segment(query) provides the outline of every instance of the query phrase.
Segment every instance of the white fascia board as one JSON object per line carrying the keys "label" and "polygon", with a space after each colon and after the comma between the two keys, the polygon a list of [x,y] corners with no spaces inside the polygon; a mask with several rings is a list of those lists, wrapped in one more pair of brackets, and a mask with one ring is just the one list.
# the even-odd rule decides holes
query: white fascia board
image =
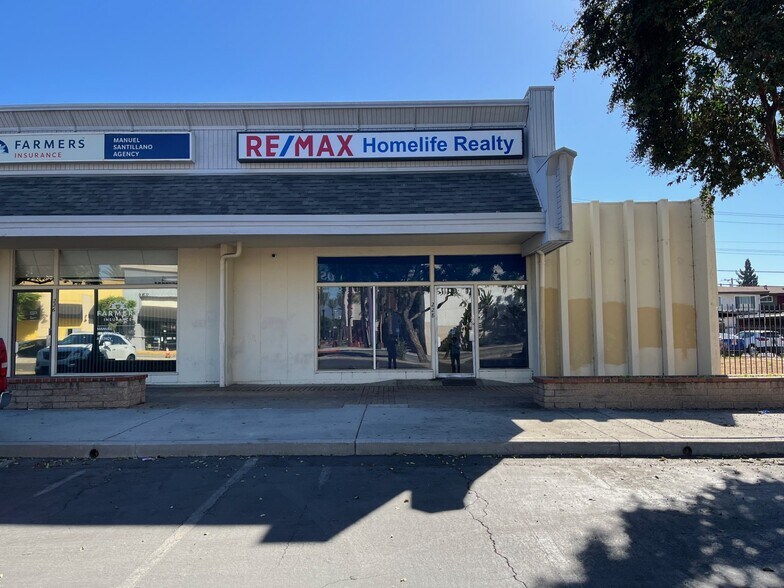
{"label": "white fascia board", "polygon": [[408,108],[486,106],[524,106],[528,104],[528,99],[509,99],[461,100],[404,101],[333,102],[251,103],[108,103],[13,105],[0,106],[0,112],[64,110],[179,110],[249,110],[278,109],[291,110],[361,108]]}
{"label": "white fascia board", "polygon": [[545,228],[544,213],[482,213],[477,214],[365,215],[225,215],[221,216],[191,215],[150,216],[144,215],[112,216],[35,216],[7,217],[0,219],[0,237],[49,237],[60,236],[77,237],[114,236],[118,237],[137,236],[275,235],[351,235],[520,233],[542,232]]}

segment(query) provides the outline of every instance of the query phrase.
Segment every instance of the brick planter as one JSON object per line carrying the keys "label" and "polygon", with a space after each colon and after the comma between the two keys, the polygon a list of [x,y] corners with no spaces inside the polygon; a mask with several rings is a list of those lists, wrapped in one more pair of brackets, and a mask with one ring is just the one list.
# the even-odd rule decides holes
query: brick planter
{"label": "brick planter", "polygon": [[533,377],[536,389],[534,400],[541,406],[547,408],[608,408],[631,409],[784,409],[784,378],[731,378],[724,376],[673,376],[661,377],[641,376],[635,377]]}
{"label": "brick planter", "polygon": [[145,403],[146,382],[147,374],[133,374],[135,375],[60,377],[18,377],[9,379],[9,390],[13,394],[9,409],[41,409],[46,408],[59,409],[82,408],[123,408]]}

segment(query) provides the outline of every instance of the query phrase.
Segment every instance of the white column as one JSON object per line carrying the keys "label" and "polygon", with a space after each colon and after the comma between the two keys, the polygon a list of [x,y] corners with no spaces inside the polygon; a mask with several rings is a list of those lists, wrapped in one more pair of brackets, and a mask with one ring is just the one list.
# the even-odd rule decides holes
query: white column
{"label": "white column", "polygon": [[670,240],[669,203],[664,199],[657,202],[658,253],[659,261],[659,274],[662,340],[662,375],[673,375],[675,371],[674,342],[671,274],[672,270]]}
{"label": "white column", "polygon": [[718,334],[719,329],[718,310],[718,297],[717,286],[718,282],[716,262],[714,224],[712,219],[705,220],[700,199],[693,199],[691,203],[691,218],[694,273],[694,289],[696,316],[698,374],[703,375],[711,375],[720,373],[720,362]]}
{"label": "white column", "polygon": [[592,283],[594,351],[594,372],[596,376],[605,376],[604,326],[603,311],[602,271],[601,264],[601,243],[600,236],[601,226],[599,209],[600,203],[594,201],[589,204],[589,210],[591,233],[591,269]]}
{"label": "white column", "polygon": [[634,208],[634,201],[627,201],[623,203],[624,252],[626,287],[627,338],[628,354],[628,375],[638,375],[640,371],[640,361],[638,319],[637,281],[636,270],[636,256]]}
{"label": "white column", "polygon": [[566,248],[562,246],[558,251],[559,276],[558,279],[560,318],[561,342],[561,375],[570,377],[571,373],[569,323],[569,305],[568,272]]}

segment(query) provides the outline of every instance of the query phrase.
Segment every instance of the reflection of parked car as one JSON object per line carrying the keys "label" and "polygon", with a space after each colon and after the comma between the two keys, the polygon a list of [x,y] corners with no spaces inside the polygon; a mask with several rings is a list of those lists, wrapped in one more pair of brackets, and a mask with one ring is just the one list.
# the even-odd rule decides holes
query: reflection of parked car
{"label": "reflection of parked car", "polygon": [[36,357],[38,351],[45,347],[47,342],[45,338],[37,339],[18,342],[16,352],[16,357]]}
{"label": "reflection of parked car", "polygon": [[719,333],[720,349],[720,353],[723,355],[739,355],[744,353],[746,348],[744,340],[737,335],[726,333]]}
{"label": "reflection of parked car", "polygon": [[[58,371],[73,371],[80,362],[84,362],[89,358],[93,348],[94,337],[92,333],[72,333],[57,344],[57,365]],[[98,349],[103,359],[120,360],[136,360],[135,347],[124,337],[116,333],[98,333]],[[49,373],[50,357],[50,349],[46,347],[37,352],[35,371],[37,375],[45,375]]]}
{"label": "reflection of parked car", "polygon": [[774,331],[764,330],[749,330],[739,332],[737,337],[743,340],[747,351],[751,354],[758,352],[765,352],[780,353],[784,347],[784,338],[778,333]]}

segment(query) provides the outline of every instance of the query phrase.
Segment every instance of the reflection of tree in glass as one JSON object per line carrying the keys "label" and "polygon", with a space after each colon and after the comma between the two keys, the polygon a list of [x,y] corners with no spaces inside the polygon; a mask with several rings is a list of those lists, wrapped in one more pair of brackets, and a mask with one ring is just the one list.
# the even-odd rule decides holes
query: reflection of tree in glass
{"label": "reflection of tree in glass", "polygon": [[[382,333],[391,333],[396,331],[393,321],[393,315],[398,317],[405,330],[405,337],[400,337],[397,343],[398,355],[403,356],[408,350],[409,342],[420,363],[426,362],[428,358],[425,348],[425,338],[424,327],[417,328],[418,320],[431,309],[424,304],[425,289],[416,287],[391,287],[379,289],[383,294],[381,301],[381,313],[380,320],[384,322],[382,329]],[[445,299],[439,306],[443,305]]]}
{"label": "reflection of tree in glass", "polygon": [[40,299],[42,294],[31,292],[18,292],[16,296],[16,320],[31,320],[31,317],[36,315],[40,318],[43,318],[43,314]]}
{"label": "reflection of tree in glass", "polygon": [[99,300],[98,305],[98,310],[99,324],[108,326],[111,330],[116,331],[118,325],[128,325],[134,323],[136,311],[136,301],[127,299],[122,296],[110,296]]}
{"label": "reflection of tree in glass", "polygon": [[[478,301],[480,336],[480,344],[501,344],[517,340],[525,335],[527,328],[525,289],[519,286],[505,285],[504,286],[482,287],[478,288]],[[501,295],[494,295],[492,290],[501,291]]]}

